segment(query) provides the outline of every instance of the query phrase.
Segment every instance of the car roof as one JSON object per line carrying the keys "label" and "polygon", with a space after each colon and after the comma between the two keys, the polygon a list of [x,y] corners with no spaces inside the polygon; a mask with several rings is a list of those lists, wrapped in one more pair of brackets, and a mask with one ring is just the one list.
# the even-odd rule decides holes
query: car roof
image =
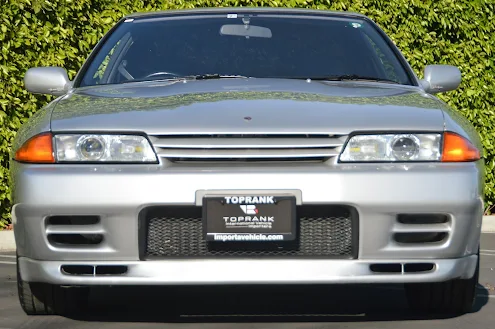
{"label": "car roof", "polygon": [[320,10],[316,9],[286,8],[262,7],[223,7],[219,8],[195,8],[191,9],[169,10],[145,12],[138,12],[125,16],[126,19],[133,18],[135,19],[140,18],[165,17],[179,15],[189,15],[212,14],[224,13],[227,14],[252,13],[291,14],[302,14],[332,16],[354,18],[369,18],[365,15],[353,12],[341,11]]}

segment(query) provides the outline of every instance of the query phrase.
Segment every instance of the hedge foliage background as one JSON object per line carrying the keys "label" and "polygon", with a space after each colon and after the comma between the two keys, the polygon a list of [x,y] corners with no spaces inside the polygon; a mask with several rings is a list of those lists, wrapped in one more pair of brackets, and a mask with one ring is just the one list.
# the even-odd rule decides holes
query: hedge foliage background
{"label": "hedge foliage background", "polygon": [[484,142],[487,179],[485,198],[488,210],[495,202],[495,115],[494,111],[495,99],[495,0],[267,0],[2,0],[0,6],[0,126],[0,228],[10,223],[10,191],[8,181],[8,160],[11,143],[19,126],[49,101],[50,97],[30,95],[23,88],[23,75],[30,66],[60,66],[66,68],[72,78],[96,43],[109,28],[124,15],[134,12],[199,7],[253,6],[296,7],[353,11],[368,15],[388,33],[405,55],[420,76],[425,65],[435,63],[456,65],[462,70],[463,82],[459,90],[439,96],[469,119],[476,127]]}

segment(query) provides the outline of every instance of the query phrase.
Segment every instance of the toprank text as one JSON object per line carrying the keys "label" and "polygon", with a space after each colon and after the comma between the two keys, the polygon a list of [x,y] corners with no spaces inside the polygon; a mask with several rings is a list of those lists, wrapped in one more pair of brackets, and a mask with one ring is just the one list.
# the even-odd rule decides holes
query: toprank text
{"label": "toprank text", "polygon": [[226,216],[222,218],[225,220],[225,223],[234,222],[274,222],[274,216],[256,216],[232,217]]}
{"label": "toprank text", "polygon": [[275,203],[274,198],[273,196],[226,196],[225,199],[226,204],[273,204]]}

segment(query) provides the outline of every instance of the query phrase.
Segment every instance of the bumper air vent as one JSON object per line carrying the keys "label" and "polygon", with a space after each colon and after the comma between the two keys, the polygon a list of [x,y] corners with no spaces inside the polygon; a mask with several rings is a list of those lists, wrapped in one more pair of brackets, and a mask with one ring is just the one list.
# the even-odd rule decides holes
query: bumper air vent
{"label": "bumper air vent", "polygon": [[430,272],[436,269],[436,265],[433,263],[379,263],[375,264],[370,264],[370,271],[375,273],[386,274],[412,274],[416,273],[417,274]]}
{"label": "bumper air vent", "polygon": [[69,245],[67,246],[88,245],[96,245],[100,244],[103,240],[103,235],[99,234],[49,234],[48,237],[49,242],[53,245],[58,246]]}
{"label": "bumper air vent", "polygon": [[47,225],[94,225],[99,223],[100,221],[100,217],[98,216],[51,216],[47,218]]}
{"label": "bumper air vent", "polygon": [[71,265],[61,265],[61,273],[65,275],[80,276],[118,276],[126,274],[128,270],[128,267],[124,265]]}
{"label": "bumper air vent", "polygon": [[448,223],[450,220],[449,216],[444,214],[401,214],[397,216],[397,221],[402,224],[415,225],[438,224]]}
{"label": "bumper air vent", "polygon": [[83,246],[90,247],[100,245],[103,241],[105,232],[101,224],[101,220],[99,216],[85,215],[68,216],[64,215],[54,215],[46,218],[45,223],[45,231],[48,240],[51,245],[58,248],[77,248]]}
{"label": "bumper air vent", "polygon": [[448,237],[447,233],[443,232],[415,232],[413,233],[396,233],[394,236],[394,240],[399,243],[406,244],[414,244],[435,243],[439,243],[443,241]]}

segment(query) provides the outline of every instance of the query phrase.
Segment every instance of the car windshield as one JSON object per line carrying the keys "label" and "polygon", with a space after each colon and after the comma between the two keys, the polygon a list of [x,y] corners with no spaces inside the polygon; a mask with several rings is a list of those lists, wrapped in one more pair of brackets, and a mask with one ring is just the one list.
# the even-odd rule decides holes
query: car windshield
{"label": "car windshield", "polygon": [[256,78],[284,78],[330,80],[367,80],[411,84],[409,73],[396,53],[375,26],[363,19],[329,16],[242,14],[217,14],[200,16],[144,17],[127,19],[118,26],[99,48],[85,67],[75,86],[85,86],[169,79],[202,77],[219,78],[251,77]]}

